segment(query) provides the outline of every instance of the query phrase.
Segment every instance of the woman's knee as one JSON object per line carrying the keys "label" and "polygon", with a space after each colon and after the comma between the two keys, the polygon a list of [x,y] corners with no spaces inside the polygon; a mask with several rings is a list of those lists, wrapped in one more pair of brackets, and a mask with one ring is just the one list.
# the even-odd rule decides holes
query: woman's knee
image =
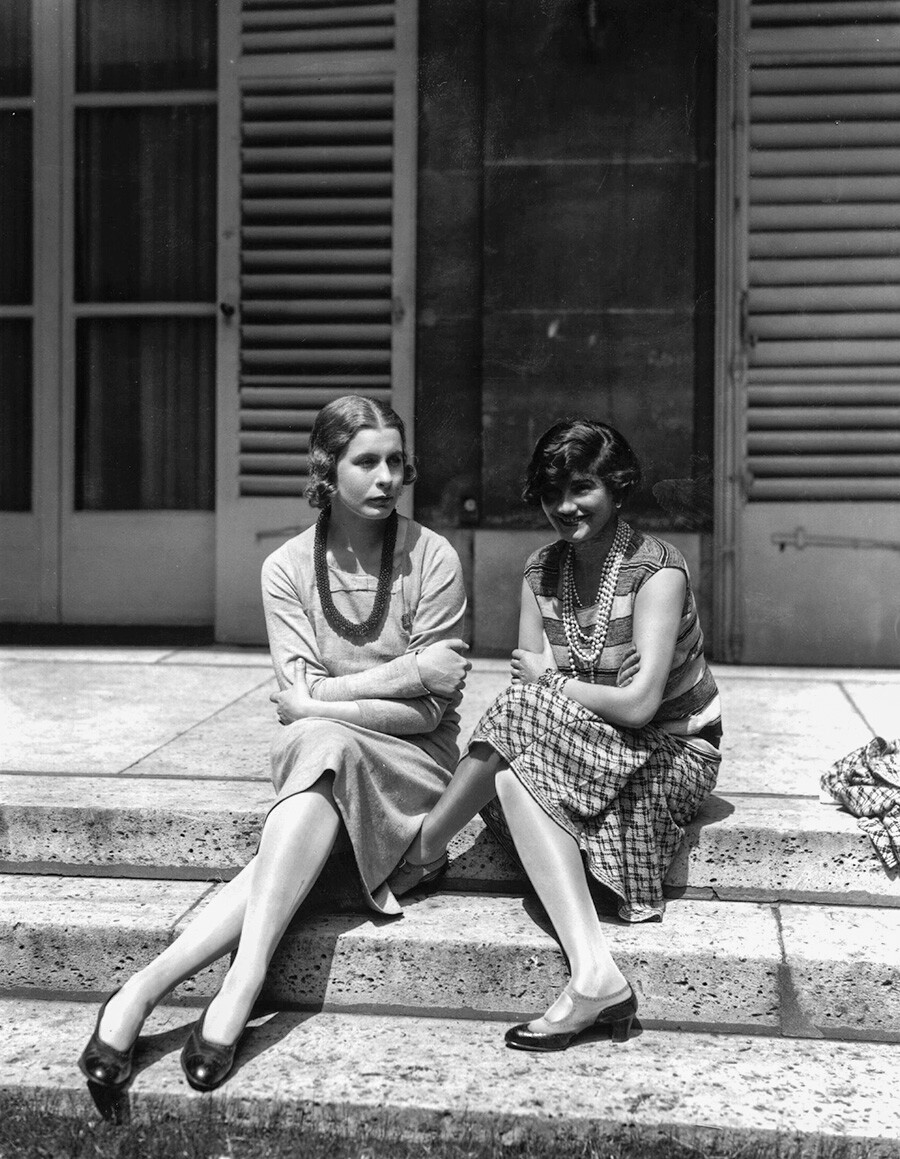
{"label": "woman's knee", "polygon": [[502,803],[507,800],[517,792],[519,788],[519,782],[517,777],[510,767],[506,765],[502,765],[498,770],[495,776],[495,784],[498,795]]}

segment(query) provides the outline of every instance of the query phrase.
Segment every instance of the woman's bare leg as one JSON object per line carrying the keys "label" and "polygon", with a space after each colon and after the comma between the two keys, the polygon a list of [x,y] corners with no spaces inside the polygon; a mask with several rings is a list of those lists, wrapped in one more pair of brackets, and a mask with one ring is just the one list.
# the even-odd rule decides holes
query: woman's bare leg
{"label": "woman's bare leg", "polygon": [[243,1029],[263,984],[270,961],[291,919],[319,876],[338,836],[341,820],[332,793],[331,777],[329,773],[322,777],[309,789],[286,799],[273,810],[266,822],[255,861],[250,891],[236,956],[217,995],[207,1009],[203,1026],[204,1038],[215,1043],[228,1044],[235,1041]]}
{"label": "woman's bare leg", "polygon": [[[263,893],[281,877],[292,897],[301,878],[307,882],[283,926],[281,932],[321,870],[334,843],[340,825],[327,780],[322,778],[311,790],[286,799],[267,817],[257,854],[235,878],[225,885],[161,954],[130,978],[107,1006],[100,1029],[101,1040],[123,1051],[132,1043],[149,1011],[178,984],[235,947],[241,938],[247,904],[252,894],[255,911],[258,869]],[[297,856],[308,865],[295,870]],[[312,816],[317,818],[308,833],[305,828]],[[324,782],[327,801],[319,791]],[[213,1024],[207,1019],[205,1029]]]}
{"label": "woman's bare leg", "polygon": [[493,748],[484,743],[478,743],[459,763],[448,786],[423,822],[421,829],[405,854],[406,859],[415,864],[425,864],[438,858],[446,849],[450,841],[496,794],[495,777],[502,764],[502,760]]}
{"label": "woman's bare leg", "polygon": [[[613,960],[592,900],[577,842],[544,812],[510,769],[504,767],[496,777],[497,791],[521,861],[554,927],[569,961],[572,983],[575,989],[585,996],[619,996],[629,985]],[[547,1012],[548,1017],[556,1014],[555,1004]],[[569,999],[557,999],[566,1006]]]}
{"label": "woman's bare leg", "polygon": [[102,1041],[120,1050],[126,1050],[139,1032],[141,1024],[155,1005],[181,981],[191,976],[236,946],[239,938],[256,861],[255,857],[234,879],[223,886],[170,946],[130,978],[108,1003],[100,1028]]}

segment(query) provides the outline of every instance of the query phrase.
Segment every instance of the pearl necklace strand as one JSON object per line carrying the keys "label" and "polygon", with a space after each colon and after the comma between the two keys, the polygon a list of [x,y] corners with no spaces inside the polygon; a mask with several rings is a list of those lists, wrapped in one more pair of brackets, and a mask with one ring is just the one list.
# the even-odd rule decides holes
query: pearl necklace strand
{"label": "pearl necklace strand", "polygon": [[597,678],[595,666],[604,646],[624,553],[631,536],[631,529],[628,524],[620,520],[611,546],[603,565],[599,586],[594,602],[597,607],[597,616],[592,629],[585,631],[578,622],[576,609],[584,606],[578,596],[574,573],[574,550],[570,544],[566,549],[563,567],[563,624],[573,669],[587,674],[591,683],[595,683]]}

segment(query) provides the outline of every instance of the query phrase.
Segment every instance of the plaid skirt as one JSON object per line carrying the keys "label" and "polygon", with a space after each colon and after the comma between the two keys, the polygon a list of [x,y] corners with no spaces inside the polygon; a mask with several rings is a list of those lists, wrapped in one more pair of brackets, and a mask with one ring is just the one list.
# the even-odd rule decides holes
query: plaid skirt
{"label": "plaid skirt", "polygon": [[[716,784],[719,760],[651,725],[631,730],[606,723],[558,691],[563,678],[556,674],[539,682],[511,685],[487,708],[468,743],[486,742],[500,754],[543,810],[576,840],[592,877],[616,895],[619,917],[628,922],[661,920],[664,909],[663,881],[684,834],[684,828]],[[510,853],[516,850],[497,799],[481,812],[487,825]]]}

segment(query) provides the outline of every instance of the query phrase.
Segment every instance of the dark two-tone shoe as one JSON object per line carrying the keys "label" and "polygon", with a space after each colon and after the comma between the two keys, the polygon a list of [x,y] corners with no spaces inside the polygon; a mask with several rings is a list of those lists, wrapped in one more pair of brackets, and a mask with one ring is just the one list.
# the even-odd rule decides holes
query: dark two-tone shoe
{"label": "dark two-tone shoe", "polygon": [[217,1044],[204,1038],[202,1030],[206,1014],[206,1009],[191,1031],[180,1056],[181,1067],[188,1082],[195,1090],[206,1092],[211,1091],[220,1085],[227,1077],[233,1068],[236,1049],[241,1036],[232,1044]]}
{"label": "dark two-tone shoe", "polygon": [[400,897],[414,890],[426,888],[437,883],[448,868],[448,854],[444,852],[432,862],[421,864],[402,859],[386,881],[395,896]]}
{"label": "dark two-tone shoe", "polygon": [[118,1090],[126,1085],[132,1073],[134,1047],[138,1036],[126,1050],[120,1050],[104,1042],[99,1036],[99,1028],[109,1001],[120,991],[116,990],[103,1003],[98,1014],[94,1030],[78,1061],[78,1065],[88,1082],[107,1089]]}
{"label": "dark two-tone shoe", "polygon": [[511,1028],[505,1035],[506,1045],[514,1049],[543,1052],[560,1051],[565,1049],[579,1036],[600,1027],[609,1026],[611,1041],[622,1042],[627,1040],[639,1004],[630,984],[621,998],[598,1010],[598,1006],[606,1000],[582,995],[569,984],[562,992],[569,998],[572,1008],[564,1018],[550,1022],[545,1016]]}

